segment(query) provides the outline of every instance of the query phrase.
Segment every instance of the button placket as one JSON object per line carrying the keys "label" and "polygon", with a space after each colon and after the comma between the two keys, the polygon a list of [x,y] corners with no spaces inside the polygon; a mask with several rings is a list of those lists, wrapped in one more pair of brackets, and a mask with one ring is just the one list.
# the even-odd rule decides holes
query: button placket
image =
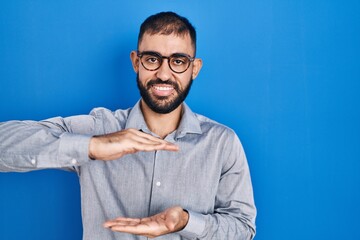
{"label": "button placket", "polygon": [[164,190],[163,187],[163,175],[162,171],[161,162],[162,151],[156,151],[154,157],[153,173],[152,180],[151,199],[149,211],[149,215],[154,215],[160,212],[161,210],[163,195],[162,191]]}

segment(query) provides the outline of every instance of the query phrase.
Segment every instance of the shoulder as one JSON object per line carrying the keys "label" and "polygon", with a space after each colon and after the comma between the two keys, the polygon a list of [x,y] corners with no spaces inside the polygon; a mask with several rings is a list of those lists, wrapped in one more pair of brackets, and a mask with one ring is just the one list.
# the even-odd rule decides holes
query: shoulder
{"label": "shoulder", "polygon": [[128,116],[131,110],[131,108],[125,109],[118,109],[114,111],[104,107],[96,107],[98,108],[94,108],[90,111],[90,115],[91,115],[98,118],[112,118],[123,119],[127,119]]}
{"label": "shoulder", "polygon": [[241,152],[243,148],[241,141],[237,134],[232,128],[200,114],[195,113],[195,115],[198,120],[200,124],[201,129],[203,138],[205,138],[217,145],[224,149],[222,150],[239,149]]}
{"label": "shoulder", "polygon": [[225,125],[198,113],[194,113],[199,122],[203,133],[209,133],[215,135],[221,136],[225,136],[229,138],[232,138],[237,137],[237,136],[234,130],[231,128]]}
{"label": "shoulder", "polygon": [[224,169],[226,169],[234,164],[234,162],[241,162],[246,161],[245,153],[241,142],[238,136],[235,131],[231,128],[227,126],[209,118],[199,114],[194,114],[200,123],[202,131],[202,138],[206,139],[207,146],[211,146],[210,148],[214,149],[220,154],[218,159],[222,159],[224,165]]}

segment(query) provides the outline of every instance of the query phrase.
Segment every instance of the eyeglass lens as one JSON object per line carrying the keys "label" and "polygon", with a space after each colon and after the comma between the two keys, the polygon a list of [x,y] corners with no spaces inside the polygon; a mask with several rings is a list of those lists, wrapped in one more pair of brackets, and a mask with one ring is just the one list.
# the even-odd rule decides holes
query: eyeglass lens
{"label": "eyeglass lens", "polygon": [[176,54],[172,55],[169,57],[165,57],[158,54],[156,53],[147,52],[140,54],[140,57],[142,65],[148,70],[152,71],[156,70],[160,68],[164,59],[168,59],[168,64],[171,70],[177,73],[181,73],[186,71],[190,65],[191,61],[191,60],[188,56],[180,54]]}

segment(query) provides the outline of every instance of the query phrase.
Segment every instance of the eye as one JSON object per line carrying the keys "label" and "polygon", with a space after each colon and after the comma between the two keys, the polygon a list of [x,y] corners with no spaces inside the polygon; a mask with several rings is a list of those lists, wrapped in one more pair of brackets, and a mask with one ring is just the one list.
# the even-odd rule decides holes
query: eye
{"label": "eye", "polygon": [[151,64],[155,64],[159,62],[159,59],[157,57],[153,56],[146,56],[145,61]]}
{"label": "eye", "polygon": [[173,58],[171,62],[173,63],[171,64],[178,66],[186,64],[188,60],[184,57],[175,57],[177,58]]}

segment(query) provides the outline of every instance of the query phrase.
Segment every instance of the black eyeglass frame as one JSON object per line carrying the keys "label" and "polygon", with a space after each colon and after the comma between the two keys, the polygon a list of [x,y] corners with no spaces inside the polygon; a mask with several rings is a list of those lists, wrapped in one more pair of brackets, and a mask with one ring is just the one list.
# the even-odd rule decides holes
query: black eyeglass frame
{"label": "black eyeglass frame", "polygon": [[[155,71],[159,69],[162,65],[163,63],[163,59],[167,59],[169,68],[174,72],[179,74],[182,73],[186,72],[190,66],[193,61],[194,63],[195,58],[183,53],[175,53],[169,56],[163,56],[160,54],[156,52],[152,51],[142,51],[144,52],[137,51],[137,55],[140,59],[140,61],[142,65],[146,70],[151,71]],[[175,71],[171,66],[170,59],[176,57],[184,57],[188,59],[189,61],[188,65],[184,71]],[[145,55],[146,54],[151,55],[158,58],[160,61],[160,63],[158,67],[154,69],[149,69],[143,64],[142,59],[141,61],[143,55]]]}

